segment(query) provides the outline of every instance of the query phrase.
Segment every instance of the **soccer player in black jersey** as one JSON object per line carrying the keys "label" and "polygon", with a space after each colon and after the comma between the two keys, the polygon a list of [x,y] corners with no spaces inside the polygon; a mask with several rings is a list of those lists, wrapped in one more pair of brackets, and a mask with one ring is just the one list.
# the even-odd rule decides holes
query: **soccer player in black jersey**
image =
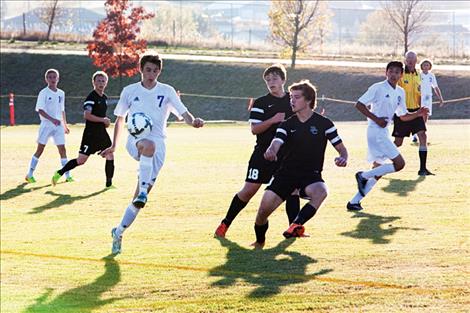
{"label": "soccer player in black jersey", "polygon": [[[64,173],[73,169],[78,166],[83,165],[91,154],[102,151],[111,146],[112,143],[106,129],[110,124],[110,119],[106,116],[107,106],[107,97],[104,93],[108,81],[108,77],[106,73],[102,71],[96,71],[92,77],[92,82],[94,89],[87,97],[83,105],[84,112],[84,116],[86,123],[81,142],[78,158],[68,161],[63,168],[55,172],[52,178],[52,183],[54,186]],[[111,187],[114,170],[114,157],[112,153],[106,156],[105,170],[106,178],[106,187]]]}
{"label": "soccer player in black jersey", "polygon": [[348,153],[332,121],[314,112],[316,105],[316,89],[307,79],[289,86],[292,111],[296,114],[280,124],[276,131],[275,137],[263,156],[270,161],[277,161],[280,147],[285,144],[286,151],[279,169],[274,175],[273,181],[265,190],[258,212],[255,223],[256,242],[252,243],[255,248],[262,248],[265,243],[265,237],[268,227],[268,217],[284,200],[296,190],[299,190],[300,196],[310,200],[303,207],[287,230],[283,234],[286,238],[295,237],[301,237],[304,233],[304,224],[314,216],[327,195],[327,187],[323,180],[321,175],[326,147],[328,140],[340,154],[334,161],[337,166],[342,167],[347,165]]}
{"label": "soccer player in black jersey", "polygon": [[[226,232],[234,219],[238,214],[247,204],[260,188],[262,184],[268,183],[279,166],[279,162],[271,162],[264,159],[263,154],[266,150],[274,136],[278,125],[293,114],[290,104],[290,99],[289,94],[285,92],[284,86],[286,81],[286,71],[283,65],[279,64],[275,64],[264,70],[263,77],[269,93],[255,100],[251,110],[249,119],[252,133],[257,136],[256,144],[250,159],[247,172],[244,186],[233,198],[226,215],[214,233],[216,237],[225,237]],[[290,225],[296,216],[299,210],[299,197],[296,195],[288,195],[286,203],[286,210]]]}

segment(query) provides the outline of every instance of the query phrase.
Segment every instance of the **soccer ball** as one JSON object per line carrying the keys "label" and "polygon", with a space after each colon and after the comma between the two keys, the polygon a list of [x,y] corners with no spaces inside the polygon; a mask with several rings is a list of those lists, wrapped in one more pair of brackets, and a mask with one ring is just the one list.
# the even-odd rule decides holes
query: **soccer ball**
{"label": "soccer ball", "polygon": [[144,138],[150,133],[153,127],[153,123],[150,117],[144,113],[140,112],[136,112],[138,113],[134,113],[128,118],[127,125],[128,131],[130,135],[137,139]]}

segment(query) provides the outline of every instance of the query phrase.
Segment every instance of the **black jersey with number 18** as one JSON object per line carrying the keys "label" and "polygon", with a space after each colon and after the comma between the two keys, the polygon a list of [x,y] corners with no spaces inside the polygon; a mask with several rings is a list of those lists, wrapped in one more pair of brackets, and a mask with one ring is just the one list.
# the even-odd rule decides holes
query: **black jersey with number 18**
{"label": "black jersey with number 18", "polygon": [[[290,104],[290,96],[287,92],[284,97],[280,98],[269,94],[256,99],[250,112],[249,122],[254,123],[259,123],[269,119],[278,113],[285,113],[285,119],[289,118],[293,113]],[[276,129],[279,124],[275,124],[270,126],[267,130],[262,133],[257,135],[255,150],[260,150],[263,154],[269,146],[276,133]]]}

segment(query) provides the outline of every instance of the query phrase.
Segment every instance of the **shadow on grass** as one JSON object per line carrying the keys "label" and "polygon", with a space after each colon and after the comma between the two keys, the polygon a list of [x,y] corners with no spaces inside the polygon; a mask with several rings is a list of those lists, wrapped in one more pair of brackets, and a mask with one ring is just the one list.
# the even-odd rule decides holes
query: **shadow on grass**
{"label": "shadow on grass", "polygon": [[224,238],[217,238],[222,246],[227,248],[227,260],[225,264],[215,267],[208,272],[210,276],[222,277],[211,285],[222,288],[227,288],[232,286],[238,281],[243,281],[258,286],[247,296],[250,298],[265,298],[278,294],[283,286],[305,282],[313,279],[317,276],[326,274],[334,270],[331,269],[324,269],[312,274],[306,275],[307,266],[317,262],[315,259],[297,252],[286,250],[296,239],[290,239],[282,241],[274,248],[261,250],[253,250],[242,247],[235,243]]}
{"label": "shadow on grass", "polygon": [[24,188],[28,185],[32,185],[25,182],[11,189],[6,191],[0,195],[0,200],[4,201],[7,200],[14,198],[23,194],[42,189],[51,186],[51,184],[36,187],[28,188]]}
{"label": "shadow on grass", "polygon": [[35,299],[35,303],[28,307],[23,313],[55,312],[64,312],[68,313],[77,312],[85,313],[92,312],[102,306],[124,298],[116,298],[100,299],[102,294],[106,292],[119,283],[121,279],[121,274],[119,265],[115,260],[113,254],[103,257],[105,272],[94,281],[92,283],[68,290],[49,301],[47,301],[54,289],[49,288],[39,297]]}
{"label": "shadow on grass", "polygon": [[389,181],[389,185],[382,188],[385,192],[398,194],[396,195],[400,196],[405,197],[409,195],[409,192],[415,191],[417,184],[425,180],[425,176],[419,176],[417,179],[413,180],[407,180],[384,178],[383,179]]}
{"label": "shadow on grass", "polygon": [[50,209],[59,207],[63,205],[73,204],[74,202],[93,197],[102,193],[108,190],[106,187],[101,190],[87,195],[81,196],[71,196],[67,194],[60,194],[52,191],[48,191],[44,194],[47,194],[58,197],[50,202],[44,205],[34,208],[26,214],[38,214]]}
{"label": "shadow on grass", "polygon": [[391,223],[402,218],[395,216],[383,216],[377,215],[361,212],[355,212],[352,218],[360,218],[360,220],[354,231],[346,232],[341,233],[341,235],[359,239],[370,239],[373,244],[386,244],[390,243],[391,239],[385,237],[393,236],[398,230],[424,230],[419,228],[397,227],[393,226]]}

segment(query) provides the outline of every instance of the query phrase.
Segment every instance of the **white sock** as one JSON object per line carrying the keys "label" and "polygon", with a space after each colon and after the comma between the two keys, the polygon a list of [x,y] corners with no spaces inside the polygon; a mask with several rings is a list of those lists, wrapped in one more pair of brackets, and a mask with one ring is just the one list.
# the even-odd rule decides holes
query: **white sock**
{"label": "white sock", "polygon": [[[377,182],[377,178],[376,180],[374,176],[367,181],[367,182],[365,186],[365,190],[364,191],[365,195],[366,195],[370,192]],[[359,203],[365,196],[363,196],[358,192],[352,199],[350,202],[350,203],[355,204]]]}
{"label": "white sock", "polygon": [[116,230],[116,234],[117,236],[121,236],[125,230],[126,229],[133,223],[140,210],[140,209],[137,208],[131,203],[127,208],[122,219],[121,223],[117,226]]}
{"label": "white sock", "polygon": [[392,173],[396,171],[393,164],[384,164],[368,171],[364,171],[361,175],[366,179],[369,179],[375,176],[382,176],[387,174]]}
{"label": "white sock", "polygon": [[33,155],[31,159],[29,171],[28,172],[27,177],[32,177],[35,169],[38,163],[39,159],[40,158],[38,158]]}
{"label": "white sock", "polygon": [[140,156],[139,167],[139,193],[143,193],[147,194],[148,187],[150,186],[152,170],[153,162],[153,157]]}
{"label": "white sock", "polygon": [[[61,158],[61,164],[63,168],[67,163],[68,162],[67,158]],[[70,176],[70,174],[68,170],[66,173],[65,171],[66,178],[69,178]]]}

